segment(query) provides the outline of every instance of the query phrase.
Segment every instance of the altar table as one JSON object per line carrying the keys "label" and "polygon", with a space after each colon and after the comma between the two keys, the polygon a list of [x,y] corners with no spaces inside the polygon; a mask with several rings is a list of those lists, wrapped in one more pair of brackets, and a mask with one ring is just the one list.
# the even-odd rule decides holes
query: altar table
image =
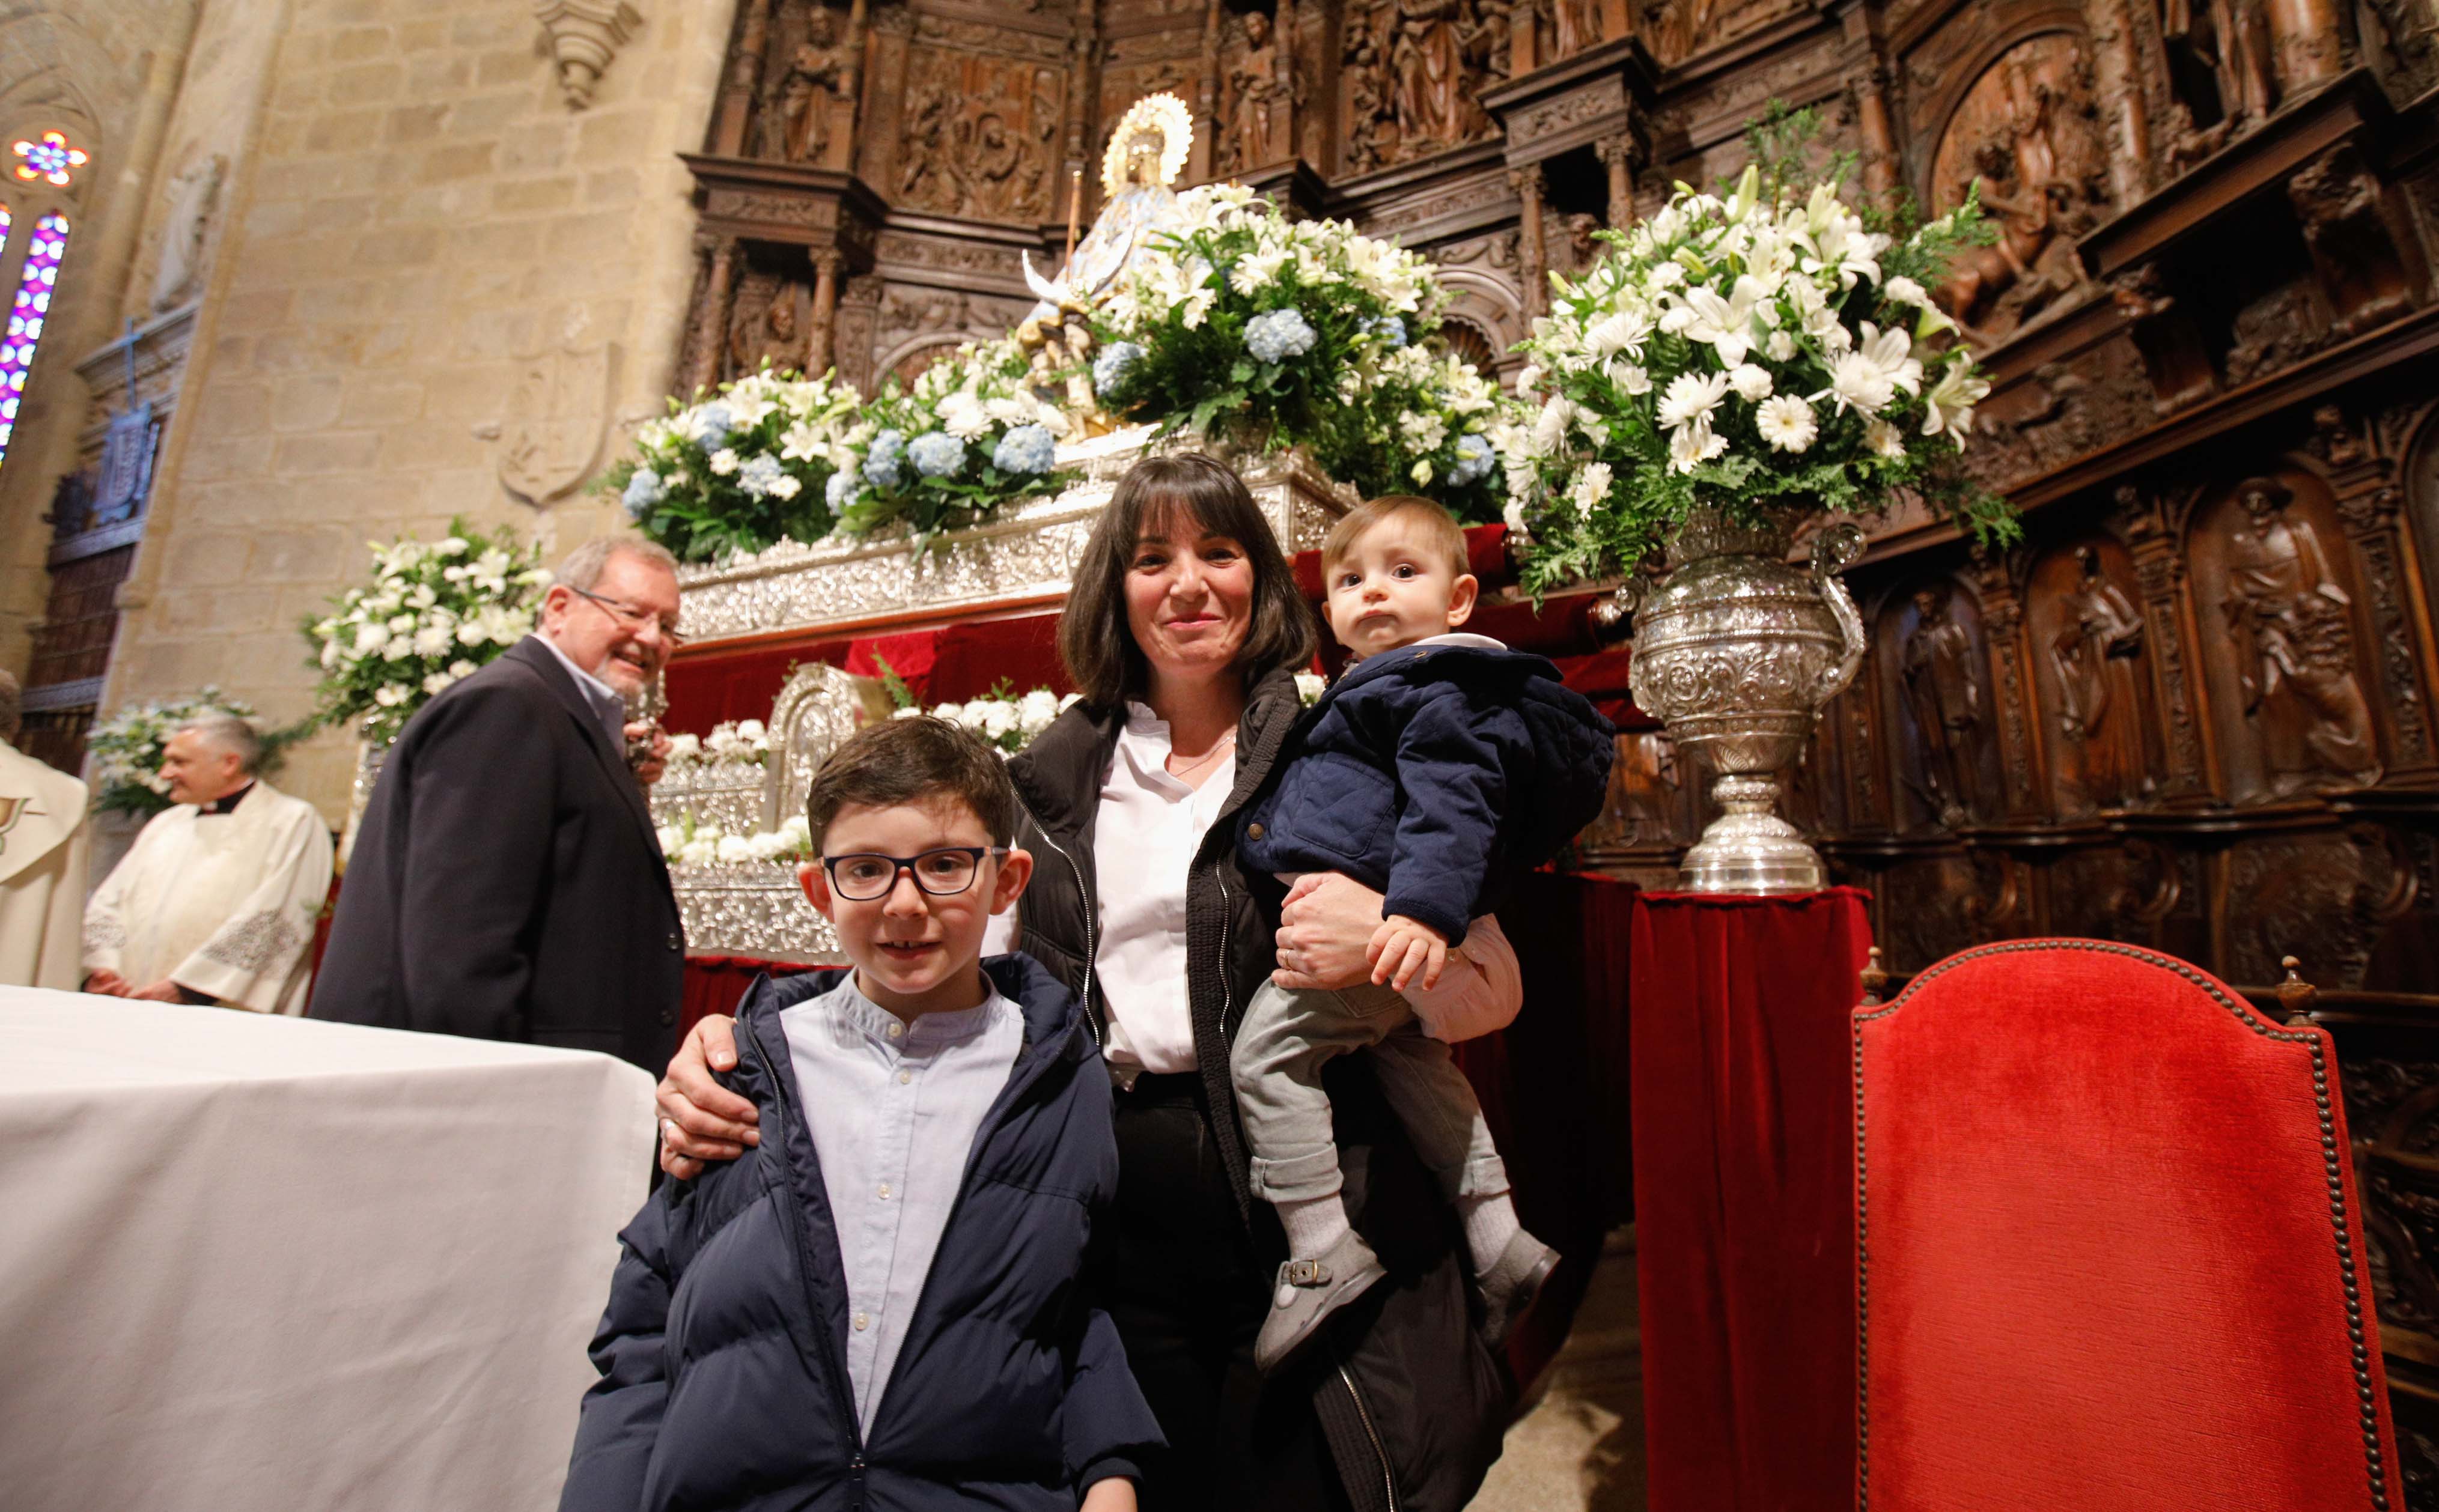
{"label": "altar table", "polygon": [[5,987],[0,996],[0,1485],[10,1512],[470,1508],[543,1512],[556,1504],[583,1391],[596,1376],[583,1351],[606,1299],[619,1229],[644,1199],[652,1148],[651,1078],[606,1056],[195,1007]]}
{"label": "altar table", "polygon": [[1870,941],[1864,893],[1846,888],[1767,900],[1647,892],[1636,902],[1631,949],[1632,1139],[1649,1491],[1651,1512],[1845,1512],[1854,1505],[1855,1365],[1851,1015]]}

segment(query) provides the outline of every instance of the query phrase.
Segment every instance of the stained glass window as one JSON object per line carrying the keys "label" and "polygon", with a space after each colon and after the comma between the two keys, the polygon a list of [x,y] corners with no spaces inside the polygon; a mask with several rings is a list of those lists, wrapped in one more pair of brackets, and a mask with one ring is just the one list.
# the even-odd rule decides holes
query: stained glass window
{"label": "stained glass window", "polygon": [[63,134],[57,131],[45,131],[36,137],[15,141],[10,149],[19,160],[14,169],[16,177],[27,182],[45,181],[56,187],[66,187],[74,178],[74,170],[89,162],[88,154],[71,145]]}
{"label": "stained glass window", "polygon": [[5,460],[34,355],[48,315],[70,229],[67,216],[56,212],[44,215],[34,223],[23,271],[9,315],[5,338],[0,340],[0,460]]}

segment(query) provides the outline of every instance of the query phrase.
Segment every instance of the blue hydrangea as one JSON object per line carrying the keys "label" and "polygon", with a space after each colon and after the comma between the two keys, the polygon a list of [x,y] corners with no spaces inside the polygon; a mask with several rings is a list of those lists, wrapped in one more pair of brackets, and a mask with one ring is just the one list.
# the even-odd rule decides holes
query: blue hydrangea
{"label": "blue hydrangea", "polygon": [[1134,342],[1121,341],[1105,347],[1093,360],[1092,376],[1096,393],[1107,394],[1116,387],[1143,356],[1144,348]]}
{"label": "blue hydrangea", "polygon": [[784,474],[784,471],[776,458],[766,454],[757,455],[747,460],[737,474],[737,485],[750,496],[757,499],[770,496]]}
{"label": "blue hydrangea", "polygon": [[841,470],[832,472],[826,487],[826,499],[829,509],[835,514],[846,507],[857,491],[855,473],[850,470]]}
{"label": "blue hydrangea", "polygon": [[964,465],[967,457],[966,442],[943,431],[933,431],[917,437],[907,448],[907,454],[920,474],[927,477],[939,477],[953,474]]}
{"label": "blue hydrangea", "polygon": [[1317,342],[1317,333],[1297,309],[1288,308],[1260,314],[1246,323],[1245,339],[1249,351],[1264,363],[1279,363],[1290,357],[1308,353]]}
{"label": "blue hydrangea", "polygon": [[1497,464],[1497,455],[1487,440],[1479,435],[1469,433],[1459,436],[1455,447],[1457,461],[1450,475],[1450,481],[1456,486],[1467,486],[1487,475]]}
{"label": "blue hydrangea", "polygon": [[901,431],[891,429],[877,434],[869,444],[863,469],[864,481],[878,488],[896,488],[903,479],[903,458],[906,438]]}
{"label": "blue hydrangea", "polygon": [[1055,462],[1055,440],[1044,426],[1029,424],[1011,429],[1001,437],[994,451],[992,464],[1000,471],[1017,474],[1037,474],[1048,471]]}
{"label": "blue hydrangea", "polygon": [[622,494],[622,503],[629,519],[636,521],[642,520],[650,507],[665,496],[666,489],[659,475],[653,470],[639,468],[631,476]]}
{"label": "blue hydrangea", "polygon": [[1362,329],[1390,349],[1401,348],[1408,344],[1408,332],[1403,320],[1395,314],[1378,316],[1365,322]]}
{"label": "blue hydrangea", "polygon": [[696,414],[694,424],[696,438],[705,452],[721,449],[735,427],[735,414],[725,403],[715,401],[702,407]]}

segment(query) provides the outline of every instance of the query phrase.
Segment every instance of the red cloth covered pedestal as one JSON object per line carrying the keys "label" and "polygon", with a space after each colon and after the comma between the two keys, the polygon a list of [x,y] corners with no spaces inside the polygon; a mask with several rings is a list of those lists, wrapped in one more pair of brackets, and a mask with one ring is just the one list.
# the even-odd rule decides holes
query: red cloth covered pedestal
{"label": "red cloth covered pedestal", "polygon": [[1849,1021],[1870,941],[1864,893],[1843,888],[1789,898],[1752,898],[1652,892],[1639,898],[1632,921],[1630,1018],[1633,1174],[1638,1249],[1649,1505],[1653,1512],[1827,1512],[1851,1506],[1854,1456],[1852,1143]]}

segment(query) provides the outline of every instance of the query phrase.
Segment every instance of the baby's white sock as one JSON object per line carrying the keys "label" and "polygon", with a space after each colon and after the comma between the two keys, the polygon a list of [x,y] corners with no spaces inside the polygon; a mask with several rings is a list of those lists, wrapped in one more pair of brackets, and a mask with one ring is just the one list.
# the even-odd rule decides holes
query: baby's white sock
{"label": "baby's white sock", "polygon": [[1504,1191],[1492,1195],[1459,1198],[1455,1204],[1465,1232],[1475,1277],[1485,1275],[1497,1263],[1509,1240],[1522,1230],[1509,1192]]}
{"label": "baby's white sock", "polygon": [[1274,1205],[1287,1234],[1291,1258],[1318,1258],[1351,1230],[1340,1194],[1334,1192],[1325,1197],[1280,1201]]}

